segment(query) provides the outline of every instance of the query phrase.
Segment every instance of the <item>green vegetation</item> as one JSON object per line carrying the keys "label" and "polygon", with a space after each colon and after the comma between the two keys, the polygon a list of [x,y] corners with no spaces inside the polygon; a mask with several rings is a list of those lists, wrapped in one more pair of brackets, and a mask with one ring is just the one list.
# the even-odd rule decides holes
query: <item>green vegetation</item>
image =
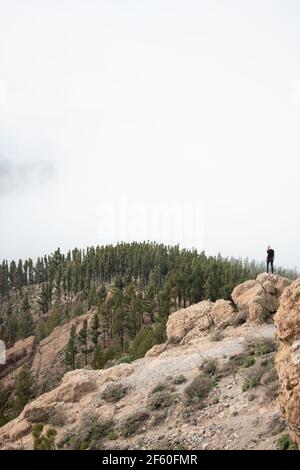
{"label": "green vegetation", "polygon": [[[98,369],[111,366],[123,356],[127,362],[143,357],[152,346],[166,342],[166,322],[169,314],[174,310],[208,298],[215,300],[219,298],[230,299],[231,290],[238,284],[258,274],[262,267],[254,262],[208,256],[195,250],[180,250],[178,246],[169,246],[153,243],[120,243],[115,245],[89,247],[85,250],[75,249],[64,254],[58,249],[49,256],[39,257],[35,263],[30,259],[0,263],[0,294],[3,299],[0,309],[0,324],[3,337],[9,348],[19,339],[34,334],[39,342],[57,326],[63,324],[93,308],[94,316],[90,325],[84,322],[78,331],[71,331],[69,344],[66,349],[66,366],[71,369],[89,364]],[[246,316],[237,312],[236,323],[244,322]],[[216,341],[222,339],[222,332],[217,332],[212,339]],[[295,276],[295,272],[283,272],[280,274]],[[264,345],[259,352],[263,355],[266,350]]]}
{"label": "green vegetation", "polygon": [[272,395],[270,392],[270,398],[275,391],[274,388],[274,384],[278,390],[277,374],[274,366],[271,370],[270,367],[270,362],[266,361],[260,361],[251,366],[248,368],[246,374],[242,377],[244,378],[244,382],[242,386],[242,390],[245,391],[249,389],[254,388],[260,385],[265,385],[269,384],[269,393],[272,389]]}
{"label": "green vegetation", "polygon": [[276,447],[279,450],[298,450],[298,447],[296,443],[294,443],[289,435],[290,434],[284,434],[277,440]]}
{"label": "green vegetation", "polygon": [[34,398],[35,391],[34,390],[34,385],[33,380],[30,369],[27,365],[24,365],[21,370],[19,374],[16,382],[14,395],[13,406],[14,414],[15,416],[19,415],[27,403]]}
{"label": "green vegetation", "polygon": [[171,383],[175,385],[180,385],[186,382],[186,378],[182,375],[178,375],[180,376],[176,376],[173,378]]}
{"label": "green vegetation", "polygon": [[75,435],[70,437],[66,444],[66,447],[75,450],[97,450],[101,449],[103,438],[108,437],[113,431],[113,422],[110,420],[100,420],[92,415],[87,414],[83,416]]}
{"label": "green vegetation", "polygon": [[67,366],[74,370],[76,367],[76,355],[77,351],[76,344],[76,329],[74,325],[71,328],[70,335],[66,350],[65,357],[65,361]]}
{"label": "green vegetation", "polygon": [[32,435],[34,443],[33,446],[34,450],[55,450],[56,448],[55,444],[55,440],[57,433],[55,429],[51,428],[49,428],[43,435],[42,433],[44,428],[43,424],[34,424],[32,428]]}
{"label": "green vegetation", "polygon": [[[83,323],[83,325],[80,331],[79,330],[78,338],[79,344],[83,347],[83,351],[85,359],[85,364],[86,366],[88,362],[87,339],[88,341],[87,324],[87,320],[85,319]],[[93,338],[94,336],[94,330],[93,332]]]}
{"label": "green vegetation", "polygon": [[212,400],[212,404],[218,404],[220,400],[219,397],[214,397]]}
{"label": "green vegetation", "polygon": [[[0,304],[0,323],[3,327],[3,338],[9,347],[18,339],[35,334],[40,341],[51,332],[54,327],[80,315],[92,307],[97,307],[98,314],[93,327],[93,344],[97,345],[100,333],[98,328],[104,316],[106,326],[101,332],[102,340],[114,339],[120,342],[123,349],[127,338],[132,341],[146,323],[160,323],[162,337],[166,318],[172,310],[209,298],[214,301],[219,298],[230,299],[231,290],[238,284],[257,275],[263,267],[254,262],[208,256],[195,250],[180,250],[178,246],[169,246],[153,243],[134,243],[89,247],[85,250],[75,249],[64,254],[58,249],[50,255],[39,257],[35,263],[30,259],[9,262],[5,259],[0,265],[0,296],[6,300]],[[33,286],[38,286],[38,299],[34,298],[34,291],[25,289]],[[278,270],[279,274],[295,277],[297,273]],[[33,320],[33,312],[41,314],[37,324]],[[114,298],[108,297],[108,291],[114,288]],[[13,300],[18,292],[20,301],[16,304]],[[73,299],[79,294],[78,301],[74,304]],[[141,348],[136,355],[142,354]],[[146,339],[151,344],[151,337]]]}
{"label": "green vegetation", "polygon": [[118,435],[115,431],[112,431],[108,433],[107,438],[110,440],[114,440],[118,439],[119,436]]}
{"label": "green vegetation", "polygon": [[[209,298],[214,301],[219,298],[230,299],[230,294],[236,285],[257,275],[262,269],[260,265],[254,262],[208,256],[195,250],[180,250],[178,246],[169,246],[153,243],[134,243],[89,247],[84,250],[75,249],[64,254],[58,249],[50,255],[39,257],[35,263],[30,259],[0,263],[0,326],[1,336],[9,348],[19,340],[33,334],[38,342],[44,339],[54,328],[82,315],[90,309],[92,313],[89,322],[78,319],[78,328],[72,327],[65,353],[65,365],[68,370],[90,365],[96,370],[142,358],[149,349],[166,341],[166,324],[169,314],[175,310]],[[19,413],[34,395],[29,368],[21,373],[14,392],[0,389],[0,425]],[[228,361],[226,373],[234,372],[244,364],[251,370],[252,357],[256,359],[274,350],[275,344],[257,339],[247,346],[247,352],[242,357]],[[225,374],[225,368],[219,371],[202,370],[202,380],[210,379],[214,385],[220,374]],[[247,312],[238,312],[231,321],[240,324],[245,321]],[[265,385],[272,397],[275,393],[274,380]],[[186,380],[181,377],[170,379],[170,384],[179,385]],[[294,277],[296,273],[277,270],[279,274]],[[222,332],[218,331],[212,340],[216,341],[222,339]],[[161,403],[167,403],[166,397],[161,396]],[[170,392],[169,388],[160,392]]]}
{"label": "green vegetation", "polygon": [[207,398],[212,389],[216,386],[219,380],[220,374],[219,365],[217,360],[212,358],[208,358],[203,360],[202,364],[198,368],[202,372],[196,376],[186,387],[184,391],[186,399],[185,402],[186,406],[196,405],[202,407],[206,398]]}
{"label": "green vegetation", "polygon": [[149,419],[149,414],[145,411],[139,411],[134,413],[133,413],[124,418],[121,424],[121,428],[120,431],[122,436],[124,437],[128,437],[138,433],[142,432],[141,426]]}
{"label": "green vegetation", "polygon": [[167,389],[167,384],[161,383],[158,384],[153,388],[152,393],[156,393],[164,391]]}
{"label": "green vegetation", "polygon": [[276,346],[275,342],[273,338],[261,338],[253,337],[251,338],[247,338],[244,345],[244,351],[249,354],[247,355],[258,356],[262,356],[269,353],[274,352],[276,348]]}
{"label": "green vegetation", "polygon": [[213,387],[214,387],[215,383],[214,379],[203,374],[198,374],[193,380],[185,389],[185,394],[187,399],[186,403],[187,405],[194,404],[198,404],[202,406],[204,401],[208,396]]}
{"label": "green vegetation", "polygon": [[216,359],[208,358],[206,359],[205,359],[199,368],[203,373],[205,375],[211,377],[216,375],[218,371],[218,362]]}
{"label": "green vegetation", "polygon": [[245,368],[246,368],[250,367],[254,365],[256,361],[255,357],[251,356],[247,356],[244,361],[243,366]]}
{"label": "green vegetation", "polygon": [[7,412],[9,396],[10,396],[9,390],[5,389],[0,382],[0,427],[4,425],[8,421]]}
{"label": "green vegetation", "polygon": [[161,391],[157,391],[154,393],[150,394],[150,395],[148,399],[148,407],[151,411],[160,410],[165,408],[169,408],[172,404],[177,403],[179,398],[178,395],[171,393],[172,392],[168,390],[165,390]]}
{"label": "green vegetation", "polygon": [[125,396],[127,392],[127,388],[121,384],[115,383],[107,385],[103,392],[101,394],[101,398],[110,403],[114,403],[119,401],[120,400]]}

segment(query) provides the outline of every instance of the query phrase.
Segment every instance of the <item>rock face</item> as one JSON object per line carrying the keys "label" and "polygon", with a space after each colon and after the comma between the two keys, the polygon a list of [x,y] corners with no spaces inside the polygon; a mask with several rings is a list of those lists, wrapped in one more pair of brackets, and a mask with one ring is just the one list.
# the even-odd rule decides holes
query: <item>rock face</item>
{"label": "rock face", "polygon": [[215,302],[211,310],[210,314],[213,321],[216,326],[220,325],[223,322],[229,321],[235,313],[234,308],[231,302],[221,299]]}
{"label": "rock face", "polygon": [[6,362],[4,365],[0,365],[0,378],[4,387],[11,388],[13,387],[16,378],[23,364],[30,364],[33,358],[35,350],[35,336],[31,336],[25,339],[17,341],[12,348],[9,348],[6,353]]}
{"label": "rock face", "polygon": [[76,318],[63,325],[56,327],[51,334],[37,344],[34,336],[16,342],[13,347],[8,349],[6,353],[6,364],[0,366],[0,378],[3,386],[9,389],[13,389],[17,377],[23,365],[26,364],[30,366],[35,381],[35,385],[38,391],[52,388],[58,384],[62,377],[66,369],[65,360],[65,352],[71,328],[74,324],[78,333],[86,318],[88,322],[88,327],[90,327],[94,312],[92,310],[87,313]]}
{"label": "rock face", "polygon": [[167,337],[170,342],[179,342],[190,332],[195,328],[199,332],[203,332],[209,330],[213,324],[213,320],[211,316],[211,311],[214,305],[210,300],[206,300],[184,309],[181,309],[173,313],[169,316],[166,329]]}
{"label": "rock face", "polygon": [[95,393],[101,391],[108,382],[115,381],[125,378],[132,373],[133,367],[127,364],[123,364],[110,369],[99,371],[93,371],[80,369],[67,373],[58,387],[29,403],[18,417],[0,429],[0,447],[6,447],[9,442],[13,445],[14,441],[17,448],[32,448],[32,442],[31,429],[33,423],[41,423],[56,427],[65,427],[80,422],[82,415],[89,410],[90,406],[93,410],[93,414],[103,416],[106,412],[105,402],[101,414],[97,407],[97,403],[92,402],[96,397]]}
{"label": "rock face", "polygon": [[[229,322],[238,311],[247,311],[247,321],[250,323],[264,323],[270,314],[274,314],[278,310],[280,297],[286,287],[292,282],[288,279],[277,275],[259,274],[255,280],[249,280],[237,286],[232,293],[232,297],[235,307],[232,302],[221,299],[214,303],[209,300],[202,301],[187,308],[178,310],[169,316],[166,329],[167,333],[168,343],[185,345],[192,344],[198,341],[199,337],[205,336],[208,332]],[[159,348],[155,347],[148,352],[148,356],[159,354],[163,350],[161,345]]]}
{"label": "rock face", "polygon": [[49,387],[51,388],[57,384],[61,378],[65,370],[65,352],[69,337],[70,331],[73,325],[76,327],[76,331],[78,332],[82,326],[85,319],[87,320],[89,325],[93,317],[93,311],[72,320],[64,325],[56,327],[49,336],[40,342],[35,354],[32,366],[32,371],[37,387]]}
{"label": "rock face", "polygon": [[288,287],[284,292],[280,301],[280,307],[275,316],[275,321],[277,334],[280,344],[276,357],[276,365],[279,377],[280,387],[280,404],[282,413],[288,423],[294,439],[300,446],[300,277]]}
{"label": "rock face", "polygon": [[[275,317],[280,347],[276,359],[280,382],[280,397],[282,413],[288,422],[296,441],[300,442],[300,279],[291,284],[288,279],[263,274],[236,287],[232,294],[233,303],[222,299],[215,302],[207,300],[170,314],[167,324],[167,342],[153,347],[144,358],[129,364],[123,364],[102,370],[77,369],[64,375],[60,385],[29,403],[18,417],[0,429],[0,449],[17,448],[31,449],[33,445],[31,432],[33,423],[40,423],[56,428],[62,449],[72,436],[77,435],[87,417],[114,421],[120,439],[118,448],[137,448],[139,441],[127,441],[123,436],[123,420],[134,413],[149,413],[149,396],[153,397],[153,387],[166,382],[170,384],[174,378],[180,379],[177,391],[183,399],[176,402],[176,394],[173,415],[157,406],[148,424],[138,426],[141,432],[153,433],[153,439],[166,434],[171,429],[185,439],[192,423],[186,424],[181,418],[184,411],[184,387],[193,381],[199,371],[199,366],[206,357],[222,361],[226,358],[240,354],[243,350],[243,342],[248,335],[269,338],[274,336],[273,324],[256,325],[280,307]],[[265,399],[250,406],[248,399],[242,391],[243,379],[239,376],[239,383],[227,378],[212,392],[211,401],[206,411],[199,410],[197,420],[205,426],[210,434],[213,417],[226,421],[214,446],[219,448],[232,427],[237,411],[236,426],[237,438],[232,436],[228,443],[233,448],[245,448],[247,440],[250,449],[257,435],[257,429],[253,430],[254,417],[259,423],[262,415],[269,419],[276,411],[277,403],[266,403]],[[8,352],[8,357],[17,357],[21,364],[29,358],[33,374],[39,388],[47,382],[52,387],[56,385],[65,371],[64,355],[71,327],[75,324],[77,333],[86,318],[90,327],[95,312],[91,311],[57,328],[36,347],[32,337],[16,345],[15,350]],[[108,384],[124,387],[125,395],[119,402],[107,403],[101,394]],[[234,318],[240,314],[240,310],[248,310],[247,324],[239,325]],[[224,330],[224,337],[217,341],[212,339],[211,332],[219,329]],[[240,440],[240,423],[249,418],[248,429]],[[187,440],[189,448],[198,448],[199,442]],[[114,449],[115,443],[108,440],[105,445]],[[218,404],[224,386],[224,401]],[[197,438],[201,443],[205,433],[201,432]],[[235,391],[229,403],[228,396],[234,387]],[[163,424],[157,433],[155,426],[160,426],[160,418]],[[155,445],[151,440],[144,447]],[[153,427],[150,421],[157,423]],[[239,405],[236,409],[237,396]],[[166,399],[164,394],[159,398]],[[209,439],[214,436],[207,434]],[[209,445],[211,441],[202,444]]]}
{"label": "rock face", "polygon": [[[242,391],[243,378],[239,375],[235,379],[232,374],[220,379],[218,387],[213,387],[205,407],[194,408],[189,422],[185,416],[185,390],[199,374],[199,367],[205,358],[213,358],[219,361],[221,368],[225,357],[239,354],[242,350],[241,338],[248,335],[268,338],[274,334],[274,327],[270,325],[244,325],[236,327],[237,337],[228,337],[223,341],[215,343],[204,337],[202,343],[190,346],[173,345],[171,349],[163,351],[158,357],[146,357],[129,364],[121,364],[105,370],[90,370],[80,369],[67,373],[58,387],[40,396],[28,404],[17,418],[0,428],[0,449],[33,449],[32,425],[41,422],[47,430],[49,426],[57,431],[56,444],[59,449],[85,448],[85,444],[92,444],[90,437],[96,431],[96,443],[100,449],[147,449],[176,448],[181,444],[188,449],[218,448],[249,449],[261,446],[265,448],[274,448],[275,437],[270,438],[266,433],[266,440],[257,439],[258,428],[255,422],[260,423],[258,431],[263,431],[263,425],[267,425],[277,411],[277,402],[262,404],[264,390],[257,390],[255,399],[249,404],[247,393]],[[109,435],[100,438],[97,433],[105,424],[111,422],[116,440],[111,441]],[[119,389],[125,390],[125,394],[115,400],[107,396],[107,389]],[[163,392],[154,392],[154,388],[163,384],[167,387]],[[134,420],[142,416],[146,417],[142,423]],[[172,403],[165,403],[165,399],[172,397]],[[153,399],[158,400],[153,408]],[[174,378],[183,379],[175,382]],[[101,427],[94,427],[97,422]]]}
{"label": "rock face", "polygon": [[[168,341],[169,344],[179,343],[182,345],[186,345],[191,344],[198,340],[198,338],[208,333],[209,331],[227,321],[236,313],[231,302],[221,299],[214,303],[209,300],[202,301],[187,308],[178,310],[169,316],[166,329]],[[161,344],[159,349],[155,347],[149,351],[148,356],[157,355],[157,351],[161,350]]]}
{"label": "rock face", "polygon": [[275,313],[279,306],[279,299],[286,287],[290,285],[291,281],[289,279],[276,275],[263,274],[258,275],[256,279],[247,281],[237,286],[232,293],[232,298],[238,309],[241,310],[245,309],[248,313],[248,321],[255,323],[263,323],[269,315]]}

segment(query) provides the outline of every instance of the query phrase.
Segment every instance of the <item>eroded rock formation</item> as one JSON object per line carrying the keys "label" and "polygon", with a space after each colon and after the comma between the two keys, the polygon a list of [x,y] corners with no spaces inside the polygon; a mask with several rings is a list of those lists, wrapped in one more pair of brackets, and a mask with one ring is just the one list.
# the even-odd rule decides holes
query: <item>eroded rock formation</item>
{"label": "eroded rock formation", "polygon": [[278,310],[280,297],[287,286],[292,282],[288,279],[277,275],[270,275],[263,273],[257,276],[256,280],[249,280],[237,286],[232,293],[232,298],[238,309],[241,310],[246,309],[248,316],[248,322],[263,323],[270,314],[274,314]]}
{"label": "eroded rock formation", "polygon": [[[187,439],[188,448],[200,448],[213,445],[217,448],[253,448],[257,432],[253,427],[253,421],[268,425],[278,413],[278,401],[266,402],[262,390],[250,405],[246,395],[242,390],[242,375],[237,380],[232,376],[222,379],[217,389],[213,389],[210,404],[204,411],[200,409],[193,429],[182,418],[184,411],[184,389],[199,373],[199,364],[206,358],[216,358],[221,362],[242,352],[244,341],[253,336],[270,339],[274,334],[274,324],[257,325],[281,306],[275,316],[280,346],[277,356],[277,365],[280,381],[280,398],[282,413],[289,424],[295,440],[299,443],[300,415],[300,388],[299,384],[300,352],[300,279],[292,284],[287,279],[276,276],[259,275],[256,280],[248,281],[235,288],[232,294],[233,303],[222,299],[214,302],[207,300],[170,314],[167,324],[167,342],[153,347],[143,359],[102,370],[88,370],[80,369],[65,374],[60,385],[29,403],[18,417],[0,429],[0,448],[32,449],[33,441],[31,432],[33,423],[42,423],[55,428],[58,432],[57,439],[63,449],[70,436],[77,435],[87,417],[99,420],[112,420],[119,437],[119,448],[136,448],[140,445],[138,439],[128,440],[122,435],[124,418],[135,414],[144,413],[149,405],[149,396],[153,398],[153,387],[172,382],[175,376],[180,380],[176,393],[183,398],[175,402],[172,416],[160,409],[149,415],[149,421],[140,427],[147,436],[145,447],[152,448],[158,436],[170,434],[169,430],[176,431],[176,438]],[[90,322],[93,316],[92,311],[54,330],[50,336],[41,342],[35,354],[32,369],[37,381],[41,383],[59,371],[72,323],[79,329],[85,317]],[[101,394],[108,384],[121,385],[128,392],[118,403],[108,403]],[[247,322],[237,326],[231,322],[243,309],[248,313]],[[268,437],[269,441],[255,443],[256,448],[275,448],[275,437]],[[217,329],[223,329],[224,335],[221,341],[213,342],[210,334]],[[220,421],[215,438],[211,426],[213,417]],[[115,448],[115,444],[106,439],[105,448]],[[231,433],[231,437],[228,441],[226,436]],[[193,437],[186,437],[192,431]],[[227,396],[232,394],[230,402]],[[198,436],[195,442],[194,433]]]}
{"label": "eroded rock formation", "polygon": [[278,371],[280,386],[280,403],[282,414],[288,423],[294,439],[300,446],[300,277],[288,287],[284,292],[280,301],[280,307],[275,316],[276,331],[280,346],[276,356],[276,366]]}

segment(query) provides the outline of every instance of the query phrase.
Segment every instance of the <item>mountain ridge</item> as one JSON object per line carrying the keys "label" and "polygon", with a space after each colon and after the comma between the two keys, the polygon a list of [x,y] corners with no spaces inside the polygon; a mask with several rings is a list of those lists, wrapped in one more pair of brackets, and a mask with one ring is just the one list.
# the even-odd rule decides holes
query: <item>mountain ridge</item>
{"label": "mountain ridge", "polygon": [[[116,365],[107,369],[97,370],[80,369],[67,373],[59,386],[26,405],[21,415],[0,429],[0,448],[34,448],[32,429],[36,423],[42,423],[46,429],[54,427],[57,433],[56,447],[68,449],[77,448],[133,449],[137,448],[240,449],[265,448],[274,449],[278,440],[288,428],[279,410],[277,374],[274,365],[275,350],[273,317],[274,309],[278,311],[281,295],[292,282],[281,277],[262,274],[255,280],[245,282],[234,289],[233,296],[235,303],[221,302],[226,315],[222,318],[219,302],[204,301],[173,313],[169,317],[167,324],[167,341],[149,350],[145,357],[128,364]],[[203,322],[209,315],[214,322]]]}

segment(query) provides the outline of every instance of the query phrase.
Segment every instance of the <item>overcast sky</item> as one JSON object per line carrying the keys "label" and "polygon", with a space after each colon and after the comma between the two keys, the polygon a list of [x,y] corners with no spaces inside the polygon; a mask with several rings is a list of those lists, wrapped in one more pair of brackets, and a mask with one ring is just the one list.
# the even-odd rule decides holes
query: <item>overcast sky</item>
{"label": "overcast sky", "polygon": [[296,0],[222,0],[0,0],[0,258],[34,257],[52,251],[59,246],[62,250],[124,240],[152,240],[205,250],[209,253],[264,260],[267,243],[274,246],[278,264],[289,267],[300,266],[299,236],[300,232],[299,162],[300,132],[300,2]]}

